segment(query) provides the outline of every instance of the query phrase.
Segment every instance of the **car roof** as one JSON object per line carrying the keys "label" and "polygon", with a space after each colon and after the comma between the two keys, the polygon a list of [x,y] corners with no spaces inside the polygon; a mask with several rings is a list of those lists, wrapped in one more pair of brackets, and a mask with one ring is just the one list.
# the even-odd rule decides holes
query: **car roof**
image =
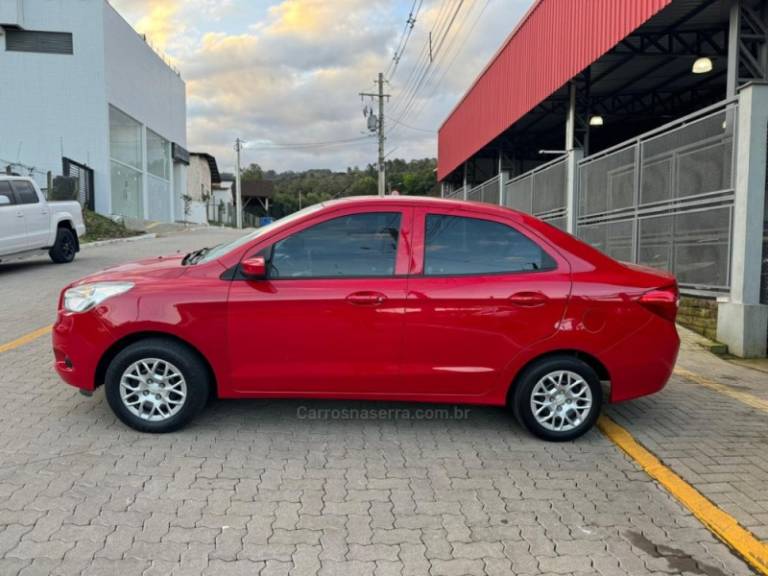
{"label": "car roof", "polygon": [[507,217],[512,217],[521,220],[526,220],[529,216],[516,210],[503,206],[488,203],[423,196],[391,195],[393,196],[353,196],[322,202],[326,207],[345,205],[385,205],[390,204],[394,206],[410,205],[427,207],[465,209],[480,211],[488,213],[497,213]]}

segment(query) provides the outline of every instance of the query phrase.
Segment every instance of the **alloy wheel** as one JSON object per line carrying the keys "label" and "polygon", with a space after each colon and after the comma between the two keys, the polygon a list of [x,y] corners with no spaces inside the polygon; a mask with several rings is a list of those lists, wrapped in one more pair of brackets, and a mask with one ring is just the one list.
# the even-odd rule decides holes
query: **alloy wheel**
{"label": "alloy wheel", "polygon": [[154,422],[167,420],[179,412],[185,403],[187,396],[187,386],[185,378],[179,369],[168,361],[156,358],[146,358],[134,362],[127,367],[121,376],[119,388],[121,401],[127,410],[137,417],[147,421]]}
{"label": "alloy wheel", "polygon": [[556,370],[545,375],[536,383],[531,393],[530,400],[531,412],[538,423],[545,429],[555,432],[567,432],[573,430],[582,424],[588,417],[593,407],[593,398],[591,390],[585,379],[575,372],[568,370]]}

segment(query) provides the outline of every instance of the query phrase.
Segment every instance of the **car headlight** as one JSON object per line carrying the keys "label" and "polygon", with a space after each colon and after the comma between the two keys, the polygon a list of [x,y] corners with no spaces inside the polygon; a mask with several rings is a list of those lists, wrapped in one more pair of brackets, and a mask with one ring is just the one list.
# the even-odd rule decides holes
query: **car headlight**
{"label": "car headlight", "polygon": [[64,295],[64,309],[70,312],[84,312],[94,307],[109,298],[126,292],[135,286],[129,282],[99,282],[101,283],[85,284],[76,286],[67,290]]}

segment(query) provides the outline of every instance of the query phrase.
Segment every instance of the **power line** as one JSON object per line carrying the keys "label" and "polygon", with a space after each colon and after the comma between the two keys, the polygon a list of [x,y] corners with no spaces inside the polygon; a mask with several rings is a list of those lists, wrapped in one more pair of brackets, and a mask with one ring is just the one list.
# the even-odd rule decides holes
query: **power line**
{"label": "power line", "polygon": [[434,50],[434,58],[429,61],[424,69],[422,74],[411,93],[404,107],[400,109],[400,114],[396,119],[401,121],[405,118],[413,104],[418,93],[425,80],[430,74],[431,70],[433,70],[432,65],[441,52],[445,41],[461,9],[464,4],[464,0],[458,0],[457,5],[441,36],[440,36],[437,44]]}
{"label": "power line", "polygon": [[[481,9],[476,16],[466,34],[461,40],[441,74],[437,81],[433,86],[427,97],[423,99],[417,104],[415,108],[408,112],[407,115],[414,115],[418,117],[427,101],[431,99],[441,85],[450,70],[455,63],[464,46],[471,36],[478,24],[490,3],[490,0],[486,0]],[[464,19],[461,24],[454,39],[459,38],[464,25],[469,19]],[[394,123],[406,127],[411,127],[399,119]],[[403,119],[406,115],[399,117]],[[431,132],[436,132],[436,130],[431,130]],[[392,132],[396,131],[394,127]]]}
{"label": "power line", "polygon": [[393,58],[385,74],[389,82],[394,76],[410,39],[424,0],[414,0],[402,34]]}
{"label": "power line", "polygon": [[402,102],[405,102],[410,96],[420,78],[426,71],[434,60],[435,55],[432,48],[432,40],[441,34],[450,12],[449,8],[452,0],[446,0],[441,6],[432,29],[430,30],[428,39],[424,44],[398,97],[395,103],[392,113],[397,114],[402,108]]}
{"label": "power line", "polygon": [[[428,53],[423,64],[414,69],[414,79],[410,88],[398,103],[399,106],[394,113],[399,113],[398,119],[403,119],[414,100],[425,80],[429,75],[433,65],[437,60],[440,54],[446,38],[465,0],[457,0],[452,18],[450,9],[445,14],[445,19],[438,21],[432,31],[437,33],[433,36],[431,33],[428,44],[425,49]],[[433,38],[436,42],[433,46]]]}
{"label": "power line", "polygon": [[[428,129],[412,126],[401,121],[396,119],[391,119],[390,121],[398,125],[411,130],[433,134],[435,133],[435,129]],[[393,128],[387,133],[390,134],[396,130]]]}
{"label": "power line", "polygon": [[355,143],[371,139],[370,135],[361,136],[344,139],[326,141],[314,142],[286,143],[277,143],[267,146],[246,146],[245,149],[250,150],[266,151],[273,150],[302,149],[306,149],[330,147]]}

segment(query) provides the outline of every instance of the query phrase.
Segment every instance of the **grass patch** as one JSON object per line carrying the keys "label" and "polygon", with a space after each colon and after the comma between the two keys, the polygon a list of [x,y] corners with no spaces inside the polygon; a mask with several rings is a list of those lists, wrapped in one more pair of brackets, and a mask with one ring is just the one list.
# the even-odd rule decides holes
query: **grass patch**
{"label": "grass patch", "polygon": [[109,218],[89,210],[84,210],[83,214],[86,227],[86,235],[80,239],[84,243],[109,239],[134,237],[144,233],[127,229],[123,224],[115,222]]}

